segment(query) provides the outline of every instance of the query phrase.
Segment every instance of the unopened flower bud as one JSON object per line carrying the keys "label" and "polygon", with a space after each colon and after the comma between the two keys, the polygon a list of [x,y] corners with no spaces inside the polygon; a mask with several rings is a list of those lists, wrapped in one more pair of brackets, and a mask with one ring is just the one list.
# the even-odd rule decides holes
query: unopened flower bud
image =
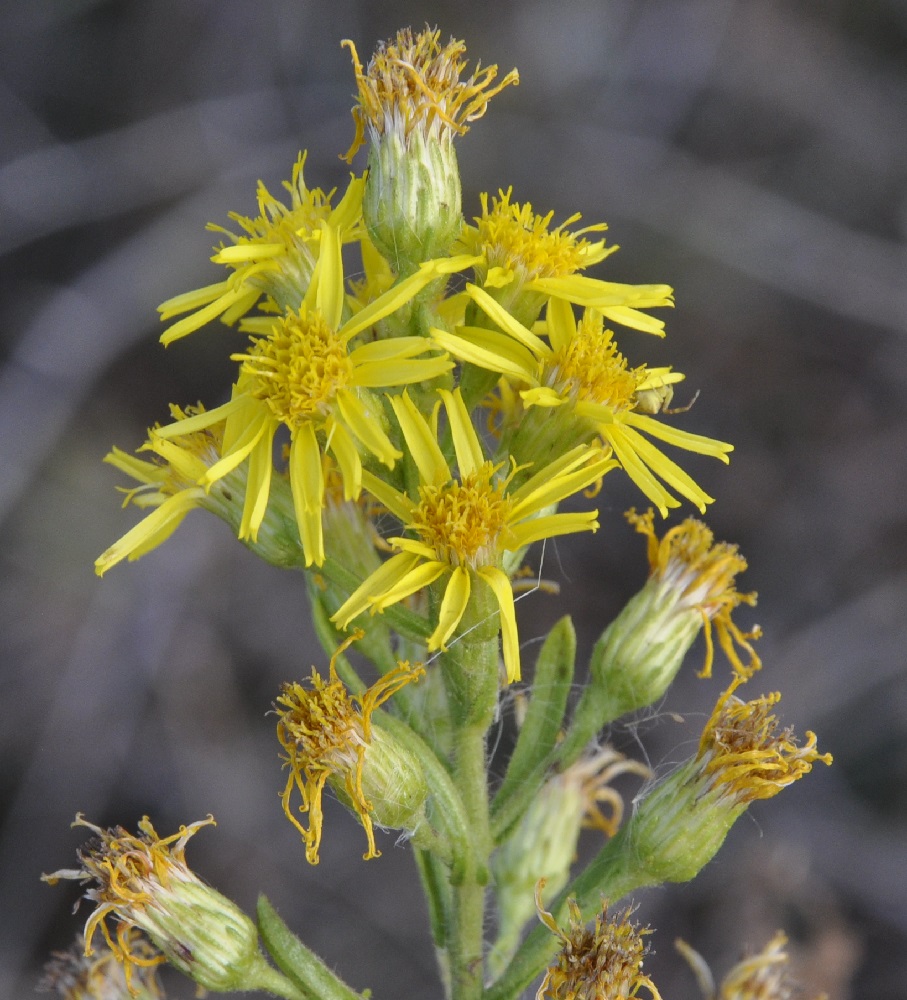
{"label": "unopened flower bud", "polygon": [[370,238],[399,274],[413,271],[419,262],[447,252],[459,233],[462,224],[460,179],[453,138],[468,131],[468,124],[483,115],[491,97],[519,78],[514,70],[494,86],[497,67],[478,68],[468,79],[460,80],[465,67],[464,43],[452,39],[445,47],[439,44],[439,31],[426,30],[414,35],[410,29],[403,29],[392,41],[381,44],[364,69],[352,41],[343,42],[351,51],[356,75],[359,101],[353,111],[357,132],[346,158],[351,159],[368,134],[371,143],[363,215]]}
{"label": "unopened flower bud", "polygon": [[[77,816],[75,824],[89,828],[96,835],[78,853],[81,868],[61,870],[41,877],[52,885],[61,878],[95,882],[84,896],[98,904],[85,926],[85,956],[92,956],[92,939],[99,926],[118,960],[139,968],[146,960],[141,949],[134,949],[127,930],[134,927],[146,934],[167,961],[203,988],[219,992],[269,989],[291,999],[299,996],[290,983],[268,965],[258,948],[258,935],[254,923],[231,901],[200,880],[185,864],[184,846],[200,827],[214,823],[212,818],[190,824],[169,837],[159,838],[147,816],[139,824],[140,835],[134,836],[121,827],[102,829]],[[120,926],[115,940],[105,926],[106,917],[113,916]]]}

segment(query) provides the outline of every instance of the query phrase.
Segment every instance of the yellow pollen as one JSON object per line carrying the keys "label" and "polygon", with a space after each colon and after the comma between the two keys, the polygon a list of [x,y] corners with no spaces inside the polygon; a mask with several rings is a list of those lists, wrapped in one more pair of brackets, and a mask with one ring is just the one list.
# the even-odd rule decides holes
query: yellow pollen
{"label": "yellow pollen", "polygon": [[257,339],[247,355],[234,356],[236,360],[242,360],[244,371],[256,377],[251,392],[257,398],[266,400],[275,416],[292,430],[307,421],[328,415],[338,392],[351,384],[353,367],[345,344],[317,311],[303,309],[298,313],[289,313],[274,325],[270,335]]}
{"label": "yellow pollen", "polygon": [[542,216],[533,212],[531,204],[510,201],[512,187],[506,191],[500,190],[489,211],[487,194],[481,194],[482,216],[476,218],[477,236],[465,235],[465,239],[474,251],[484,250],[489,268],[496,267],[514,271],[519,281],[568,276],[587,266],[592,245],[582,234],[607,229],[606,224],[601,223],[570,232],[567,227],[580,220],[580,214],[574,214],[555,228],[550,228],[554,212]]}
{"label": "yellow pollen", "polygon": [[506,481],[495,484],[491,481],[495,468],[488,462],[482,467],[459,483],[455,482],[440,487],[424,485],[420,487],[421,500],[413,515],[409,526],[417,531],[423,541],[436,551],[438,559],[452,565],[462,565],[474,568],[496,564],[498,541],[507,524],[514,503],[505,493]]}
{"label": "yellow pollen", "polygon": [[604,330],[601,316],[587,313],[579,322],[575,336],[548,361],[544,383],[577,401],[590,402],[608,406],[616,413],[631,409],[638,386],[645,376],[644,368],[629,370],[625,359],[618,351],[610,330]]}

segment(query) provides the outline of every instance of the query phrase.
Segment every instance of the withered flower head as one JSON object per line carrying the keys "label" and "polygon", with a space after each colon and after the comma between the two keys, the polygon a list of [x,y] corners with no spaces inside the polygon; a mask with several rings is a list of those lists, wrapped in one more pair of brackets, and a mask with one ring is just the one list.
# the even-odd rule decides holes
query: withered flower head
{"label": "withered flower head", "polygon": [[543,981],[536,995],[537,1000],[615,1000],[639,996],[643,988],[653,1000],[661,1000],[660,994],[651,979],[642,972],[643,961],[649,949],[642,939],[652,931],[630,922],[633,909],[629,907],[611,919],[607,919],[607,904],[603,902],[601,911],[591,929],[586,926],[575,900],[568,900],[570,922],[569,931],[562,930],[549,912],[542,908],[540,895],[545,881],[541,879],[536,889],[536,902],[540,919],[562,942],[562,948],[546,971]]}

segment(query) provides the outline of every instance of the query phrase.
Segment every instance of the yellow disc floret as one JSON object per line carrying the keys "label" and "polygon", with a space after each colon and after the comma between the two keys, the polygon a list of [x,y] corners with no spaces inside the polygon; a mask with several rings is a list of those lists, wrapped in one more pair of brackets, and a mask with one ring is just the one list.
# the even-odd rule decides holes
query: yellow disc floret
{"label": "yellow disc floret", "polygon": [[453,566],[476,567],[495,563],[498,556],[499,539],[509,520],[514,502],[506,493],[506,482],[493,482],[495,467],[485,462],[476,472],[464,477],[462,482],[453,481],[445,486],[422,485],[419,490],[420,501],[413,513],[410,526],[428,546],[434,549],[439,559]]}
{"label": "yellow disc floret", "polygon": [[483,116],[492,97],[509,85],[520,82],[515,69],[496,84],[497,65],[482,69],[478,63],[469,79],[460,79],[466,67],[464,42],[452,38],[444,47],[439,43],[440,31],[428,29],[415,34],[408,28],[398,32],[394,40],[380,44],[364,70],[354,43],[347,39],[342,44],[351,51],[356,76],[359,102],[353,111],[357,134],[345,158],[349,161],[363,143],[366,127],[379,136],[392,132],[407,140],[414,130],[448,140],[467,131],[469,123]]}
{"label": "yellow disc floret", "polygon": [[711,786],[739,804],[773,797],[784,787],[798,780],[812,769],[812,765],[818,761],[831,765],[832,754],[819,754],[816,748],[817,739],[814,733],[807,731],[805,745],[799,746],[791,728],[779,730],[778,718],[770,711],[781,698],[777,692],[744,703],[734,692],[744,679],[738,676],[719,699],[701,737],[697,759]]}
{"label": "yellow disc floret", "polygon": [[243,356],[243,369],[254,377],[249,390],[256,398],[266,400],[276,418],[292,430],[312,418],[328,416],[338,391],[347,388],[353,380],[354,370],[345,341],[317,310],[303,308],[296,312],[290,312],[274,325],[270,336],[258,338],[247,355]]}
{"label": "yellow disc floret", "polygon": [[[757,593],[739,593],[735,586],[735,577],[747,568],[747,563],[736,545],[714,541],[713,532],[702,522],[691,517],[666,532],[660,540],[655,533],[652,509],[641,515],[632,510],[626,513],[627,520],[647,539],[650,579],[656,581],[660,592],[671,597],[673,615],[694,611],[702,616],[707,657],[699,676],[710,677],[714,656],[713,628],[723,649],[739,677],[748,677],[761,667],[761,660],[751,643],[762,635],[759,625],[743,632],[733,621],[732,613],[741,604],[756,606]],[[749,655],[748,663],[744,663],[737,649]]]}
{"label": "yellow disc floret", "polygon": [[652,931],[631,922],[632,908],[628,908],[609,920],[607,913],[607,905],[604,901],[592,929],[588,928],[575,899],[568,899],[569,930],[562,929],[551,914],[542,908],[541,895],[545,882],[541,879],[536,890],[536,904],[541,921],[562,943],[561,949],[547,970],[535,1000],[599,1000],[612,997],[638,997],[643,988],[653,1000],[660,1000],[660,994],[649,976],[643,974],[643,962],[649,950],[643,938]]}
{"label": "yellow disc floret", "polygon": [[[336,661],[351,643],[363,636],[359,630],[338,648],[331,660],[329,677],[325,681],[313,667],[309,684],[287,683],[276,703],[278,740],[286,753],[285,761],[290,771],[282,796],[284,814],[301,833],[306,845],[306,857],[310,864],[318,864],[323,821],[322,797],[325,784],[335,774],[342,783],[348,802],[359,817],[366,832],[368,849],[364,857],[370,859],[380,855],[375,843],[372,815],[373,805],[363,786],[366,756],[375,738],[371,720],[372,713],[402,687],[425,674],[421,667],[401,662],[361,695],[351,695],[336,672]],[[302,825],[291,808],[294,789],[300,793],[302,800],[300,810],[309,814],[308,829]]]}
{"label": "yellow disc floret", "polygon": [[577,401],[590,402],[606,406],[616,413],[631,409],[635,404],[635,394],[646,377],[645,366],[630,370],[624,357],[618,350],[611,331],[604,329],[601,315],[587,310],[577,325],[577,335],[556,348],[547,363],[542,381],[561,395]]}

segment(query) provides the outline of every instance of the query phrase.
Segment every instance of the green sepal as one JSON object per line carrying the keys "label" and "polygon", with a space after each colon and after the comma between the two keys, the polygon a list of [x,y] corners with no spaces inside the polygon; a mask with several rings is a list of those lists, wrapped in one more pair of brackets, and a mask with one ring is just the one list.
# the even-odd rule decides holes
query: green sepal
{"label": "green sepal", "polygon": [[576,635],[570,616],[564,616],[551,629],[538,655],[529,706],[504,778],[491,807],[492,827],[495,842],[499,843],[520,818],[537,793],[543,781],[559,736],[574,675],[576,648]]}
{"label": "green sepal", "polygon": [[354,991],[332,972],[322,960],[309,949],[293,934],[274,909],[263,893],[258,900],[257,910],[259,931],[263,942],[273,960],[287,978],[313,1000],[363,1000],[363,995]]}

